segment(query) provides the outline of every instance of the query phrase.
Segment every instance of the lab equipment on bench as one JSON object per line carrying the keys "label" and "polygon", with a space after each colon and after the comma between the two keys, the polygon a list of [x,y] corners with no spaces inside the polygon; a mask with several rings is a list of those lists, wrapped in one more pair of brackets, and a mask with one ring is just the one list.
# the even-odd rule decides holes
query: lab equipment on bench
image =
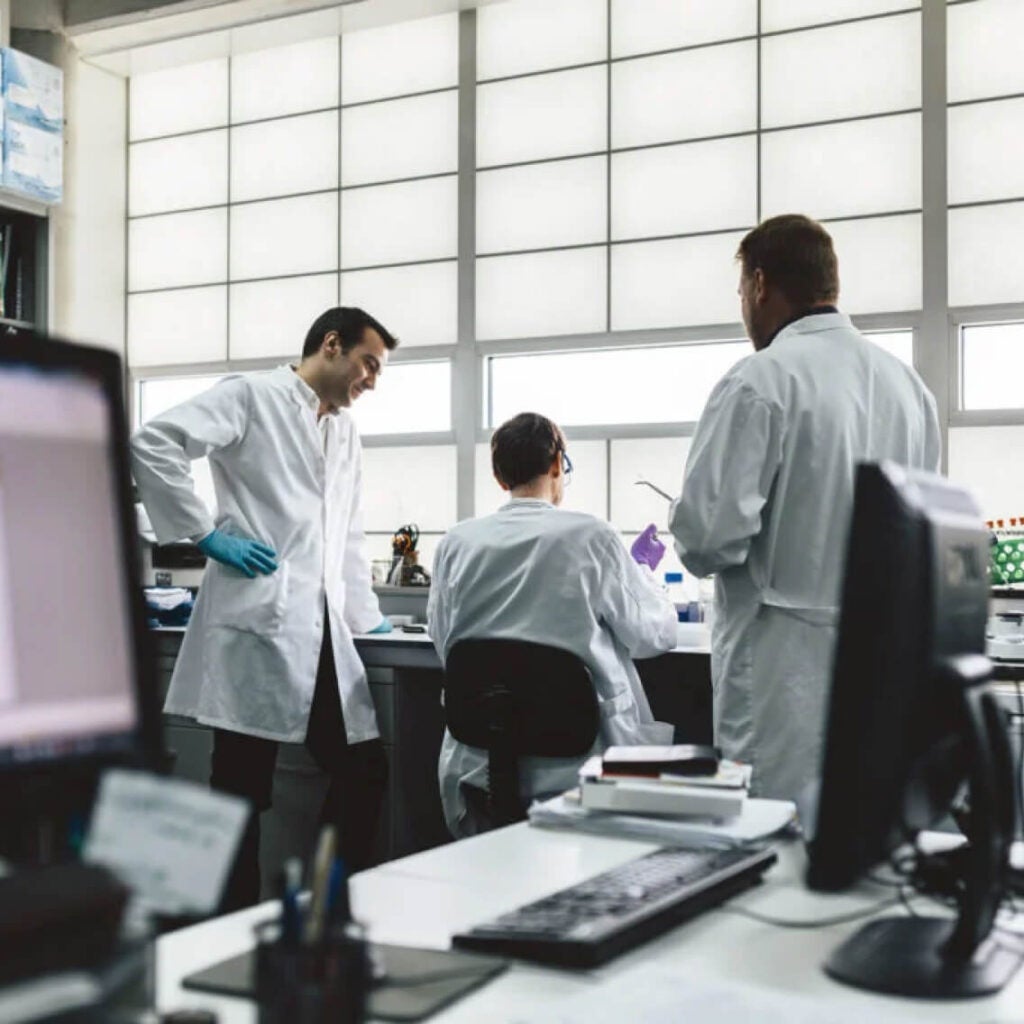
{"label": "lab equipment on bench", "polygon": [[393,554],[391,566],[387,579],[388,584],[394,586],[430,586],[430,576],[418,562],[417,546],[420,534],[417,524],[404,524],[397,529],[392,538],[392,550]]}
{"label": "lab equipment on bench", "polygon": [[672,496],[647,479],[639,478],[633,483],[636,485],[640,485],[648,487],[671,503],[675,500]]}

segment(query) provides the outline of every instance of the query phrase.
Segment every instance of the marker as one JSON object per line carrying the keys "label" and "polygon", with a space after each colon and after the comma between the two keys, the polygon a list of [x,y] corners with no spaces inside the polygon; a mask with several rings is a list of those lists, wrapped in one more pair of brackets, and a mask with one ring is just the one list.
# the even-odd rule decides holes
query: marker
{"label": "marker", "polygon": [[323,938],[325,924],[331,871],[335,859],[336,835],[334,827],[326,824],[321,831],[316,850],[313,866],[312,891],[303,937],[305,944],[316,944]]}

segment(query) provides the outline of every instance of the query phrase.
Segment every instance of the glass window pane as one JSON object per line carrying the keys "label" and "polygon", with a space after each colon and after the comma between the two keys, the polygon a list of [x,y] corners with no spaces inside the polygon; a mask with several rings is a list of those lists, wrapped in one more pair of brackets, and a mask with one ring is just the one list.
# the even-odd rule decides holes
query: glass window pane
{"label": "glass window pane", "polygon": [[968,488],[978,503],[983,517],[988,520],[1021,516],[1024,511],[1024,483],[1019,473],[1005,471],[1008,465],[1018,466],[1024,463],[1024,426],[981,426],[977,427],[951,427],[949,431],[948,470],[949,479]]}
{"label": "glass window pane", "polygon": [[652,521],[666,533],[665,543],[671,548],[666,529],[669,505],[666,500],[647,486],[637,485],[637,479],[646,479],[670,495],[680,495],[686,460],[691,444],[691,438],[674,437],[668,438],[618,439],[611,441],[611,521],[618,530],[639,533]]}
{"label": "glass window pane", "polygon": [[227,359],[227,312],[226,289],[223,285],[196,289],[180,289],[170,292],[153,292],[128,296],[128,362],[134,366],[201,362]]}
{"label": "glass window pane", "polygon": [[227,178],[228,164],[226,131],[214,131],[136,144],[129,146],[129,215],[134,216],[227,203]]}
{"label": "glass window pane", "polygon": [[414,446],[410,447],[365,447],[363,451],[362,472],[362,505],[364,526],[368,530],[394,531],[400,524],[415,523],[423,531],[445,531],[456,521],[456,453],[454,446]]}
{"label": "glass window pane", "polygon": [[948,112],[948,188],[950,203],[965,203],[998,199],[1014,199],[1024,197],[1024,133],[1020,130],[1024,120],[1024,101],[1020,99],[950,108]]}
{"label": "glass window pane", "polygon": [[889,118],[882,118],[765,134],[762,138],[762,192],[764,216],[800,211],[816,217],[836,217],[921,208],[921,115],[912,114]]}
{"label": "glass window pane", "polygon": [[1022,288],[1019,254],[1021,238],[1024,234],[1024,203],[1018,202],[971,208],[951,209],[948,215],[949,277],[949,302],[951,306],[958,306],[1021,301]]}
{"label": "glass window pane", "polygon": [[445,360],[419,363],[391,363],[386,366],[374,390],[364,392],[352,406],[352,412],[361,435],[375,435],[451,431],[451,363]]}
{"label": "glass window pane", "polygon": [[480,7],[477,13],[477,79],[497,78],[603,60],[607,54],[606,0],[559,0],[558,4],[546,0],[513,0],[504,3]]}
{"label": "glass window pane", "polygon": [[605,150],[607,142],[607,107],[606,68],[602,66],[553,73],[477,86],[477,165],[482,167]]}
{"label": "glass window pane", "polygon": [[342,115],[342,186],[365,184],[424,175],[457,171],[457,93],[453,91],[345,109]]}
{"label": "glass window pane", "polygon": [[240,205],[231,207],[231,279],[264,278],[291,274],[312,273],[338,268],[337,236],[338,193],[331,193]]}
{"label": "glass window pane", "polygon": [[1024,62],[1021,58],[1021,41],[1024,37],[1024,6],[1017,0],[977,0],[977,2],[952,5],[947,8],[947,95],[950,102],[1014,94],[1024,92]]}
{"label": "glass window pane", "polygon": [[704,143],[695,143],[615,154],[612,158],[612,238],[625,239],[742,227],[756,223],[757,171],[756,137],[750,136]]}
{"label": "glass window pane", "polygon": [[914,108],[921,104],[920,35],[920,14],[842,25],[823,29],[765,38],[762,43],[762,116],[765,127],[803,123]]}
{"label": "glass window pane", "polygon": [[346,33],[342,35],[342,102],[348,104],[387,97],[455,86],[458,80],[458,14],[445,14],[441,16],[402,22],[382,27]]}
{"label": "glass window pane", "polygon": [[279,47],[235,55],[231,62],[231,103],[232,123],[272,117],[337,106],[339,101],[338,54],[338,37],[326,37]]}
{"label": "glass window pane", "polygon": [[128,286],[131,291],[217,282],[224,282],[227,262],[227,217],[225,208],[150,217],[129,222]]}
{"label": "glass window pane", "polygon": [[478,259],[476,263],[476,331],[479,340],[596,332],[606,330],[606,249],[594,248]]}
{"label": "glass window pane", "polygon": [[619,148],[753,131],[757,122],[757,44],[751,41],[621,62],[612,65],[612,147]]}
{"label": "glass window pane", "polygon": [[341,264],[343,268],[457,256],[457,177],[451,176],[382,186],[344,190],[341,195]]}
{"label": "glass window pane", "polygon": [[226,58],[207,62],[134,75],[130,78],[129,97],[129,137],[131,141],[225,125],[228,119],[228,63]]}
{"label": "glass window pane", "polygon": [[341,277],[341,304],[362,307],[383,323],[390,332],[400,339],[403,346],[454,344],[457,339],[457,264],[453,261],[343,273]]}
{"label": "glass window pane", "polygon": [[762,0],[762,31],[768,32],[861,17],[893,11],[919,8],[921,4],[912,0],[829,0],[826,5],[819,0]]}
{"label": "glass window pane", "polygon": [[593,157],[477,173],[476,186],[477,213],[476,217],[477,253],[539,248],[602,241],[607,237],[607,157]]}
{"label": "glass window pane", "polygon": [[741,314],[737,291],[739,272],[735,257],[742,233],[724,234],[612,246],[611,330],[625,330],[739,322]]}
{"label": "glass window pane", "polygon": [[901,331],[865,332],[864,337],[876,344],[908,365],[913,367],[913,332],[909,330],[899,330]]}
{"label": "glass window pane", "polygon": [[612,0],[612,57],[619,57],[701,44],[718,40],[754,35],[757,31],[757,0],[715,0],[714,4],[703,0]]}
{"label": "glass window pane", "polygon": [[840,281],[840,307],[848,314],[912,310],[921,308],[921,217],[917,213],[908,216],[834,222],[824,225],[832,237],[837,255]]}
{"label": "glass window pane", "polygon": [[963,406],[964,410],[1011,409],[1024,408],[1024,388],[1020,385],[1024,375],[1024,324],[1020,323],[965,325],[962,330],[962,360]]}
{"label": "glass window pane", "polygon": [[337,305],[338,282],[336,273],[309,277],[285,278],[269,283],[264,281],[230,285],[230,358],[235,359],[250,359],[274,357],[285,359],[298,359],[307,332],[314,319],[324,311]]}
{"label": "glass window pane", "polygon": [[156,416],[202,393],[222,380],[223,374],[180,377],[164,377],[141,380],[138,386],[138,399],[136,409],[136,426],[144,423]]}

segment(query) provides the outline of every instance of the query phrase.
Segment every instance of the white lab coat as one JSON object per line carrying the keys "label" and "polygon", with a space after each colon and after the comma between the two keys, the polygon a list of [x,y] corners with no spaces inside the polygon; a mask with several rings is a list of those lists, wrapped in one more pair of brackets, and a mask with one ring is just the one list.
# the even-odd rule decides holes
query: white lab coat
{"label": "white lab coat", "polygon": [[[372,585],[360,514],[360,440],[351,416],[344,410],[317,420],[318,396],[288,365],[272,372],[230,377],[194,399],[156,416],[132,438],[133,474],[160,542],[202,538],[214,528],[269,544],[277,553],[278,570],[253,579],[210,559],[175,668],[164,710],[229,730],[280,741],[301,742],[305,737],[323,632],[325,597],[347,739],[351,745],[380,735],[364,669],[351,637],[378,625],[382,617]],[[189,461],[208,455],[217,499],[216,522],[194,492]]]}
{"label": "white lab coat", "polygon": [[716,386],[701,417],[690,450],[681,498],[672,505],[669,523],[684,565],[700,577],[717,572],[712,650],[715,736],[725,755],[754,764],[753,789],[764,796],[797,799],[818,775],[856,465],[861,461],[889,459],[908,466],[937,470],[940,457],[940,437],[935,402],[915,371],[860,335],[841,312],[809,315],[785,327],[767,348],[740,361]]}
{"label": "white lab coat", "polygon": [[[642,570],[632,559],[615,531],[605,522],[586,514],[559,509],[542,500],[513,499],[496,513],[460,523],[445,536],[436,552],[428,610],[429,631],[443,663],[455,642],[464,638],[518,639],[567,649],[580,657],[591,671],[600,709],[600,732],[595,750],[602,750],[610,744],[671,743],[672,726],[655,722],[632,659],[652,657],[672,649],[676,642],[676,609],[648,570]],[[462,786],[486,789],[486,752],[456,742],[446,730],[439,763],[439,779],[446,820],[454,835],[473,832]],[[582,758],[551,759],[523,758],[520,769],[523,798],[559,792],[575,785]]]}

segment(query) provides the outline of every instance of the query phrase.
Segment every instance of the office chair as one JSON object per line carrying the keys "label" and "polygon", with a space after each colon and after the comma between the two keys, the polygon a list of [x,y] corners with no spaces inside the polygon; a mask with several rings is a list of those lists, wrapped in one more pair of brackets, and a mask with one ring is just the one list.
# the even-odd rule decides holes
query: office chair
{"label": "office chair", "polygon": [[500,639],[465,639],[453,645],[445,664],[444,698],[447,727],[457,741],[488,751],[488,812],[493,828],[512,823],[526,817],[519,787],[519,758],[525,756],[558,757],[582,756],[590,751],[598,734],[599,712],[592,679],[584,662],[571,652],[558,648],[524,641]]}

